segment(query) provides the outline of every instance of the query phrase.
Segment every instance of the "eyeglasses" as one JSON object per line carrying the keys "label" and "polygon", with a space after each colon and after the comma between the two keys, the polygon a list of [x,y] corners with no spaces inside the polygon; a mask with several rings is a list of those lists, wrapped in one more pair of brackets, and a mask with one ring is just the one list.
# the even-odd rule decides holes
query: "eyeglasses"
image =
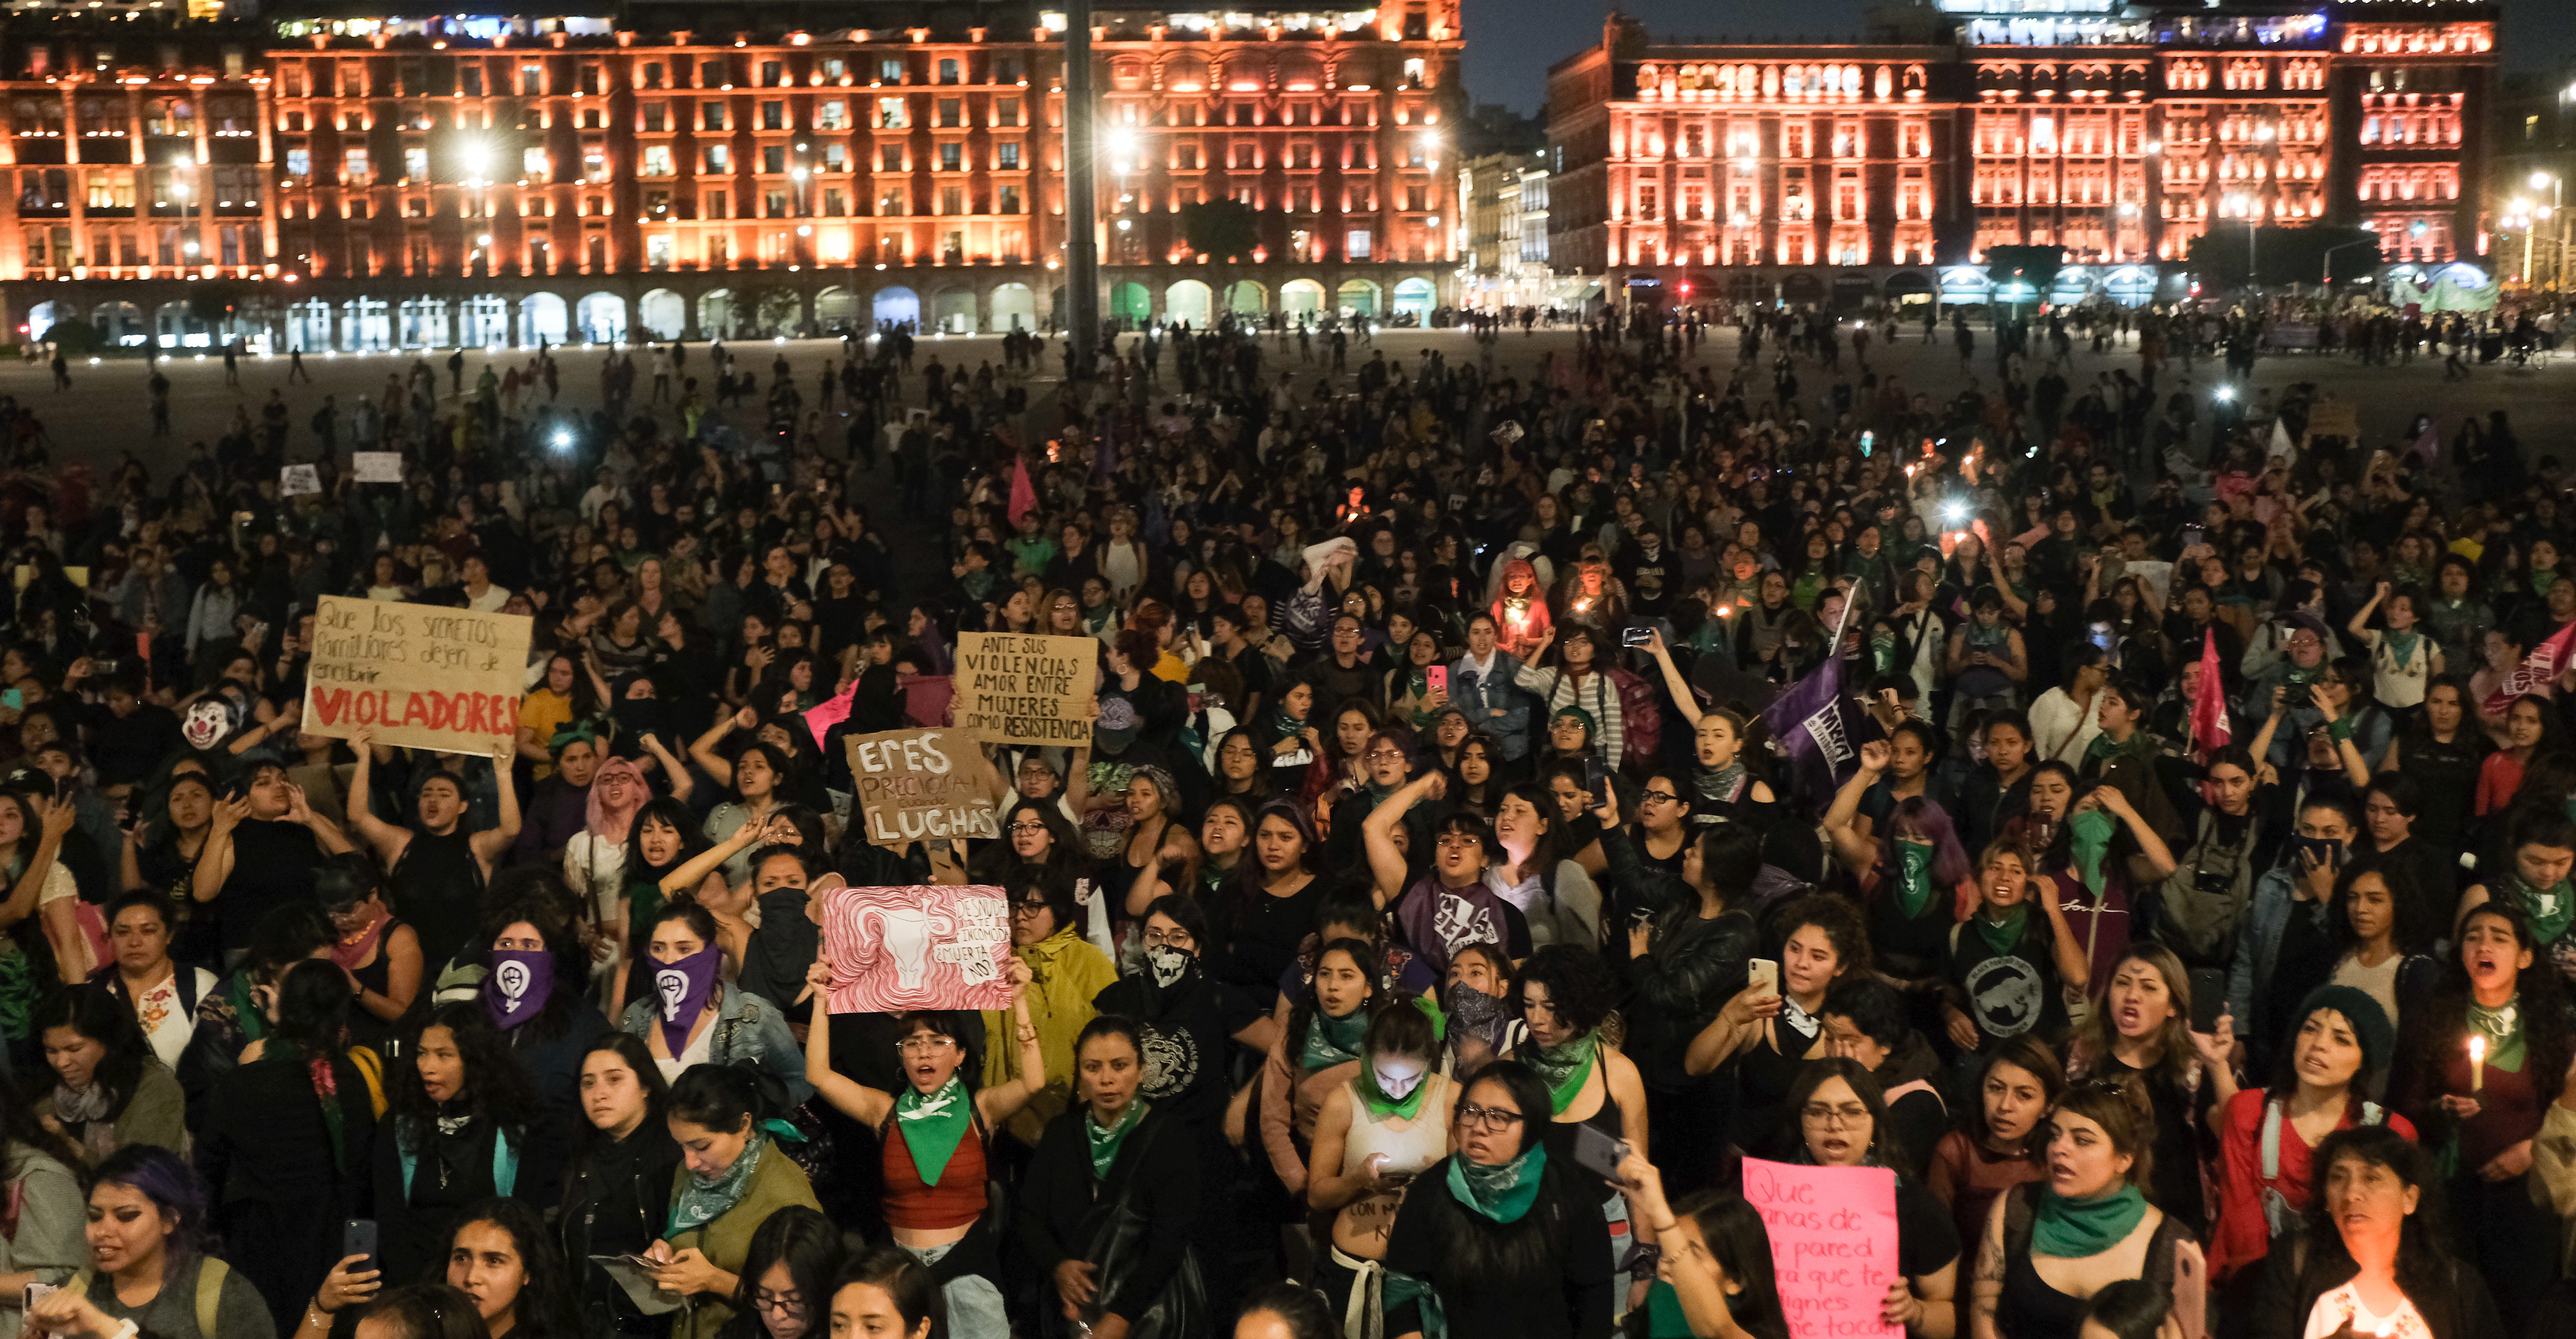
{"label": "eyeglasses", "polygon": [[1193,937],[1186,931],[1177,929],[1169,932],[1154,930],[1145,931],[1143,942],[1148,948],[1159,947],[1168,947],[1189,949],[1195,946]]}
{"label": "eyeglasses", "polygon": [[1820,1103],[1810,1103],[1801,1108],[1802,1121],[1827,1126],[1839,1125],[1849,1127],[1861,1125],[1872,1118],[1865,1104],[1853,1103],[1836,1106]]}
{"label": "eyeglasses", "polygon": [[762,1311],[775,1311],[791,1316],[802,1316],[808,1305],[800,1291],[775,1292],[765,1287],[755,1286],[750,1297],[754,1309]]}
{"label": "eyeglasses", "polygon": [[1442,849],[1461,849],[1480,848],[1484,845],[1481,838],[1470,834],[1452,833],[1438,837],[1437,846]]}
{"label": "eyeglasses", "polygon": [[1657,805],[1665,803],[1678,803],[1680,797],[1674,794],[1648,790],[1641,795],[1638,802],[1641,807],[1648,805]]}
{"label": "eyeglasses", "polygon": [[1042,834],[1050,831],[1044,824],[1032,823],[1014,823],[1008,828],[1009,832],[1015,835],[1022,834]]}
{"label": "eyeglasses", "polygon": [[1462,1127],[1477,1127],[1496,1132],[1508,1131],[1525,1119],[1524,1113],[1498,1108],[1491,1108],[1462,1104],[1456,1110],[1456,1119]]}
{"label": "eyeglasses", "polygon": [[1383,748],[1368,751],[1364,756],[1367,761],[1375,762],[1382,761],[1395,761],[1402,760],[1405,756],[1401,750],[1392,748]]}
{"label": "eyeglasses", "polygon": [[943,1035],[918,1035],[903,1039],[898,1044],[898,1051],[907,1055],[929,1054],[955,1047],[957,1043],[954,1038]]}
{"label": "eyeglasses", "polygon": [[1050,910],[1050,904],[1043,900],[1029,900],[1012,903],[1011,912],[1014,917],[1031,916]]}

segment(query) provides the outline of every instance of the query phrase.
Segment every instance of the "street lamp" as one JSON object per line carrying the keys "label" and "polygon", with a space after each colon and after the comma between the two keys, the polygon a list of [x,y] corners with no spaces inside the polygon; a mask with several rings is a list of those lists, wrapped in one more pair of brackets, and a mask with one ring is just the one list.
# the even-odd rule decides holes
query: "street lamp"
{"label": "street lamp", "polygon": [[[2555,174],[2536,169],[2527,181],[2531,189],[2537,191],[2545,187],[2551,191],[2551,205],[2539,211],[2539,216],[2552,222],[2554,234],[2564,228],[2558,221],[2563,212],[2563,180]],[[2562,239],[2554,235],[2553,242],[2556,248],[2552,276],[2553,287],[2564,287],[2566,246]],[[2526,230],[2525,286],[2532,283],[2532,244],[2533,230]]]}

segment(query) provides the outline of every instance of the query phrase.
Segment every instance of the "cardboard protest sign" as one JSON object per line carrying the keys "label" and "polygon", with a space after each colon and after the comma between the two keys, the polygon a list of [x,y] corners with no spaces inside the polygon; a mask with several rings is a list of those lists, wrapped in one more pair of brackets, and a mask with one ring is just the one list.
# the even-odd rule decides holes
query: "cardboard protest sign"
{"label": "cardboard protest sign", "polygon": [[912,841],[942,841],[954,838],[999,838],[992,802],[976,785],[982,771],[976,743],[960,731],[942,728],[902,730],[844,737],[869,842],[891,847]]}
{"label": "cardboard protest sign", "polygon": [[1005,970],[1011,951],[1007,898],[999,887],[937,884],[887,887],[842,887],[826,891],[823,918],[824,959],[831,970],[826,1002],[830,1013],[890,1012],[920,1009],[999,1009],[1008,1006],[1010,983]]}
{"label": "cardboard protest sign", "polygon": [[2328,400],[2311,405],[2306,426],[2306,435],[2310,440],[2330,438],[2354,441],[2360,438],[2361,430],[2356,407],[2352,403]]}
{"label": "cardboard protest sign", "polygon": [[490,756],[498,745],[515,737],[533,626],[531,617],[425,605],[325,596],[318,602],[302,729],[331,738],[351,739],[361,727],[372,727],[376,741],[387,745]]}
{"label": "cardboard protest sign", "polygon": [[402,457],[399,452],[358,451],[352,455],[354,481],[361,483],[386,483],[399,484],[403,481]]}
{"label": "cardboard protest sign", "polygon": [[1092,728],[1088,713],[1094,687],[1099,644],[1094,638],[1006,634],[960,633],[956,656],[954,721],[977,741],[1078,747],[1090,741]]}
{"label": "cardboard protest sign", "polygon": [[1902,1339],[1902,1330],[1880,1321],[1888,1287],[1900,1279],[1894,1172],[1884,1168],[1792,1165],[1747,1158],[1743,1164],[1743,1193],[1764,1223],[1770,1240],[1778,1291],[1792,1339]]}
{"label": "cardboard protest sign", "polygon": [[280,485],[280,495],[288,497],[311,494],[319,494],[322,490],[317,468],[310,464],[285,466],[282,471]]}

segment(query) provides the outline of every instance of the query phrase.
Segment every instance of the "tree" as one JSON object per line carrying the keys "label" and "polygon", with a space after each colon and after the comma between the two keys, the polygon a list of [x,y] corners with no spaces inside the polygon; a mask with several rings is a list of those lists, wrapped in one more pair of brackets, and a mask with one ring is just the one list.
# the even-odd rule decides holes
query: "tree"
{"label": "tree", "polygon": [[238,280],[202,280],[189,283],[186,300],[191,317],[214,330],[227,332],[227,323],[240,318],[254,291],[249,282]]}
{"label": "tree", "polygon": [[802,305],[800,296],[795,289],[782,285],[768,285],[751,288],[741,294],[737,318],[748,316],[747,323],[755,335],[796,334],[801,321]]}
{"label": "tree", "polygon": [[2347,281],[2365,276],[2381,265],[2377,234],[2367,229],[2326,225],[2254,227],[2250,245],[2246,223],[2230,221],[2193,240],[2185,259],[2194,272],[2226,284],[2243,286],[2249,279],[2265,285],[2317,284],[2326,278],[2330,258],[2334,278]]}
{"label": "tree", "polygon": [[2007,245],[1987,248],[1988,279],[1997,294],[1995,301],[2006,304],[2035,303],[2046,299],[2053,290],[2057,276],[2065,264],[2066,248],[2055,245]]}
{"label": "tree", "polygon": [[1251,260],[1259,242],[1259,213],[1248,204],[1229,197],[1181,205],[1180,218],[1183,239],[1192,251],[1212,258],[1220,276],[1211,310],[1211,325],[1232,311],[1236,265]]}

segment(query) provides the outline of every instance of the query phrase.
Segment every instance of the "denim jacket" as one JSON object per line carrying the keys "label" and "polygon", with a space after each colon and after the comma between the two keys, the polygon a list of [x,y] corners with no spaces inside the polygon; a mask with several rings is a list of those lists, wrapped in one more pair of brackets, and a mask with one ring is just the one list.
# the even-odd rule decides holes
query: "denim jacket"
{"label": "denim jacket", "polygon": [[[1496,650],[1490,675],[1479,679],[1469,658],[1463,656],[1450,665],[1449,701],[1465,713],[1473,729],[1495,736],[1507,761],[1518,761],[1529,752],[1533,698],[1515,684],[1521,662],[1508,653]],[[1500,708],[1500,717],[1491,713]]]}
{"label": "denim jacket", "polygon": [[[802,1105],[814,1092],[805,1078],[804,1052],[781,1012],[765,998],[729,984],[724,987],[709,1042],[709,1062],[719,1064],[749,1062],[787,1083],[791,1104]],[[643,997],[631,1002],[622,1019],[622,1031],[644,1038],[657,1023],[656,998],[648,988]]]}

